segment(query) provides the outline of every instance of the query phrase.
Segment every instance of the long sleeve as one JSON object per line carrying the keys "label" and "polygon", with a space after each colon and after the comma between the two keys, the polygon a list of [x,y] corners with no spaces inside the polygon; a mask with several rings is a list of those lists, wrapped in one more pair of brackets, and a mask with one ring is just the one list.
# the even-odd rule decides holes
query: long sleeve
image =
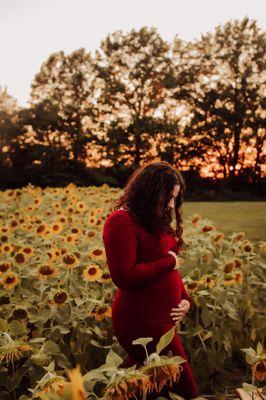
{"label": "long sleeve", "polygon": [[173,243],[170,249],[171,250],[175,252],[177,255],[179,252],[179,244],[175,237],[173,236],[171,236],[172,243]]}
{"label": "long sleeve", "polygon": [[174,257],[170,254],[154,261],[137,263],[137,239],[131,219],[127,214],[122,213],[114,215],[105,222],[103,230],[103,240],[106,254],[107,262],[112,280],[117,287],[128,290],[142,287],[154,281],[169,271],[173,270],[175,263]]}
{"label": "long sleeve", "polygon": [[[189,295],[184,285],[181,276],[182,292],[182,298],[188,300],[190,303],[191,308],[194,304],[194,301],[192,299]],[[172,237],[172,239],[174,243],[171,248],[172,251],[176,252],[177,255],[179,252],[179,244],[175,237]]]}

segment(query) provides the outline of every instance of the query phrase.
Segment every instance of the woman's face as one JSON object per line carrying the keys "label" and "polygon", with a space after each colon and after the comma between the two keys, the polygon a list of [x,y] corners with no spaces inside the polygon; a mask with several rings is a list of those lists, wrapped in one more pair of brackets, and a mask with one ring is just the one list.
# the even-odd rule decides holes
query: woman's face
{"label": "woman's face", "polygon": [[172,196],[168,204],[169,208],[174,209],[175,207],[175,200],[178,195],[180,189],[180,185],[174,185],[173,191],[172,192]]}

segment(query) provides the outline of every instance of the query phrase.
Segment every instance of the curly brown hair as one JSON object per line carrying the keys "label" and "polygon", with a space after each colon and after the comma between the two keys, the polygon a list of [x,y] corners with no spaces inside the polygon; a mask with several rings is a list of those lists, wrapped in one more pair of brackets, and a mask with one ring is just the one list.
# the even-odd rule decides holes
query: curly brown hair
{"label": "curly brown hair", "polygon": [[[184,179],[179,171],[175,169],[166,161],[153,161],[136,169],[130,177],[124,189],[124,193],[119,198],[114,201],[111,212],[123,207],[128,210],[132,216],[134,222],[146,228],[146,230],[157,238],[157,246],[162,233],[170,234],[178,239],[179,249],[182,249],[184,242],[182,236],[183,232],[182,223],[182,213],[181,206],[183,202],[184,192],[186,188]],[[176,222],[175,220],[176,229],[174,230],[171,225],[173,219],[172,210],[167,206],[171,198],[174,185],[180,185],[180,189],[175,202],[175,212]]]}

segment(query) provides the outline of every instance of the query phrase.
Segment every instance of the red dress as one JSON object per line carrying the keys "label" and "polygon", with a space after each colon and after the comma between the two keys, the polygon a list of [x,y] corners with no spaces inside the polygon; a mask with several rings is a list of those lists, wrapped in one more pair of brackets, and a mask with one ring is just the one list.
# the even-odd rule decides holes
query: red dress
{"label": "red dress", "polygon": [[[133,221],[130,212],[121,209],[108,214],[103,229],[103,238],[106,254],[107,262],[112,280],[118,288],[112,306],[112,323],[113,331],[119,342],[128,354],[125,363],[127,368],[137,363],[138,366],[142,365],[146,355],[143,346],[131,344],[133,340],[142,337],[153,337],[154,340],[147,344],[148,353],[155,351],[157,342],[163,334],[175,325],[170,314],[172,308],[177,306],[183,298],[187,299],[192,306],[193,302],[185,289],[179,270],[173,270],[175,263],[174,256],[167,254],[170,249],[178,254],[178,243],[173,236],[165,234],[161,238],[159,248],[155,246],[155,237],[148,232],[145,228]],[[198,396],[198,388],[188,361],[182,364],[183,368],[179,382],[172,385],[169,390],[182,396],[187,400]],[[179,355],[188,360],[177,332],[172,341],[160,354],[165,356],[171,349],[173,356]],[[150,394],[149,399],[159,397],[158,393],[153,398]],[[160,394],[165,394],[165,388]]]}

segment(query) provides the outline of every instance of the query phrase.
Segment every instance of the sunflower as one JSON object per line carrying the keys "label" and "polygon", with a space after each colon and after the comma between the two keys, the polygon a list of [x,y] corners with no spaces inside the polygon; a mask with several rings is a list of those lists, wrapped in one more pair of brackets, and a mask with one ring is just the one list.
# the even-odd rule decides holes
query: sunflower
{"label": "sunflower", "polygon": [[228,262],[224,265],[223,272],[226,274],[228,274],[233,271],[233,270],[235,266],[235,262],[234,261],[230,261]]}
{"label": "sunflower", "polygon": [[107,319],[111,317],[112,313],[111,307],[108,305],[96,305],[92,311],[90,312],[90,316],[94,317],[96,319],[94,320],[100,321],[106,318],[108,318]]}
{"label": "sunflower", "polygon": [[214,287],[216,283],[216,281],[212,276],[208,275],[207,275],[203,277],[202,277],[199,282],[201,284],[204,286],[210,287]]}
{"label": "sunflower", "polygon": [[92,264],[83,269],[83,279],[86,281],[94,282],[94,281],[98,280],[98,279],[101,275],[101,271],[98,265],[94,264]]}
{"label": "sunflower", "polygon": [[18,266],[25,266],[23,265],[27,264],[27,260],[26,256],[24,252],[18,252],[13,256],[14,260],[14,263]]}
{"label": "sunflower", "polygon": [[216,235],[212,237],[212,241],[214,244],[218,244],[219,243],[224,239],[225,235],[221,233],[220,233],[216,234]]}
{"label": "sunflower", "polygon": [[215,229],[215,227],[210,225],[205,225],[207,226],[203,226],[201,230],[202,233],[205,233],[211,231]]}
{"label": "sunflower", "polygon": [[61,256],[61,252],[58,248],[54,248],[52,249],[48,252],[47,253],[48,256],[50,260],[55,260]]}
{"label": "sunflower", "polygon": [[245,232],[240,232],[238,233],[233,236],[233,240],[234,242],[243,240],[245,237]]}
{"label": "sunflower", "polygon": [[[162,388],[166,384],[171,387],[174,382],[178,382],[183,368],[180,364],[180,357],[174,357],[160,356],[156,353],[152,353],[149,357],[150,362],[149,360],[148,364],[142,367],[141,370],[143,372],[149,377],[151,385],[148,386],[159,393]],[[181,362],[185,362],[187,360],[183,359],[185,360]]]}
{"label": "sunflower", "polygon": [[107,271],[103,271],[99,279],[100,282],[111,282],[112,280],[109,272]]}
{"label": "sunflower", "polygon": [[236,259],[234,260],[235,268],[242,269],[243,265],[243,261],[240,259]]}
{"label": "sunflower", "polygon": [[253,251],[253,247],[251,243],[249,241],[245,241],[242,245],[241,248],[243,251],[249,253]]}
{"label": "sunflower", "polygon": [[17,285],[19,284],[20,280],[19,276],[16,274],[12,272],[11,272],[8,274],[3,276],[2,282],[1,282],[4,288],[7,289],[11,289]]}
{"label": "sunflower", "polygon": [[78,235],[70,234],[69,235],[65,235],[67,236],[62,240],[66,243],[76,243],[80,240],[79,239]]}
{"label": "sunflower", "polygon": [[153,387],[148,376],[144,373],[137,369],[128,369],[121,370],[117,369],[111,380],[105,388],[104,391],[104,398],[107,400],[119,400],[121,399],[126,400],[140,398],[135,396],[137,392],[142,399],[142,393],[147,393],[147,391]]}
{"label": "sunflower", "polygon": [[23,357],[25,352],[32,351],[32,347],[27,343],[20,340],[13,340],[8,333],[2,332],[0,337],[1,341],[0,352],[0,363],[4,363],[8,364],[10,361],[12,362],[19,359]]}
{"label": "sunflower", "polygon": [[89,259],[94,260],[104,260],[105,258],[105,250],[103,248],[97,247],[95,247],[90,250],[88,255]]}
{"label": "sunflower", "polygon": [[50,227],[53,234],[59,234],[61,232],[63,228],[62,223],[61,224],[58,220],[56,223],[55,221],[52,225],[51,223],[51,227]]}
{"label": "sunflower", "polygon": [[38,207],[42,202],[42,198],[38,197],[34,199],[34,205],[37,209]]}
{"label": "sunflower", "polygon": [[28,258],[32,257],[35,253],[34,248],[31,246],[27,246],[23,248],[22,249],[22,253],[25,254],[26,257]]}
{"label": "sunflower", "polygon": [[189,292],[193,292],[197,291],[198,287],[198,283],[196,282],[189,282],[185,285],[184,285]]}
{"label": "sunflower", "polygon": [[197,225],[196,224],[200,219],[201,218],[200,215],[195,215],[193,216],[191,221],[193,225]]}
{"label": "sunflower", "polygon": [[80,228],[73,226],[75,227],[71,227],[70,231],[72,235],[73,234],[76,235],[80,235],[81,233],[81,229],[78,229]]}
{"label": "sunflower", "polygon": [[91,238],[96,237],[97,233],[97,231],[92,229],[90,229],[87,234],[88,237]]}
{"label": "sunflower", "polygon": [[55,392],[57,394],[60,396],[64,393],[63,392],[64,388],[69,386],[69,382],[66,381],[64,377],[57,376],[53,375],[54,376],[50,377],[42,383],[38,382],[40,383],[38,384],[39,388],[35,393],[34,398],[40,398],[43,400],[47,400],[47,394],[51,394]]}
{"label": "sunflower", "polygon": [[11,270],[12,264],[11,262],[7,261],[5,262],[1,262],[0,265],[0,275],[4,275],[5,274],[10,270]]}
{"label": "sunflower", "polygon": [[87,209],[87,207],[84,201],[79,201],[76,203],[76,207],[78,211],[80,211],[85,212]]}
{"label": "sunflower", "polygon": [[86,400],[87,397],[85,391],[83,382],[83,378],[80,372],[80,365],[78,364],[75,369],[69,370],[67,372],[71,385],[70,384],[72,395],[72,399],[79,400]]}
{"label": "sunflower", "polygon": [[17,320],[21,321],[21,322],[26,320],[28,317],[28,315],[27,310],[21,307],[18,307],[14,309],[12,314],[12,318]]}
{"label": "sunflower", "polygon": [[236,284],[236,283],[234,275],[227,273],[229,274],[226,274],[224,275],[222,283],[226,286],[231,286]]}
{"label": "sunflower", "polygon": [[52,277],[56,277],[58,273],[58,269],[56,267],[49,265],[44,265],[38,268],[38,279],[41,280],[47,280],[47,279]]}
{"label": "sunflower", "polygon": [[59,290],[54,294],[52,304],[53,304],[59,307],[63,305],[67,302],[68,297],[67,292],[63,290]]}
{"label": "sunflower", "polygon": [[78,266],[80,262],[79,260],[74,253],[66,252],[67,253],[63,254],[61,260],[62,258],[63,267],[66,269],[73,269]]}
{"label": "sunflower", "polygon": [[14,249],[14,245],[9,243],[6,243],[2,245],[1,248],[1,252],[4,254],[10,254]]}
{"label": "sunflower", "polygon": [[7,244],[9,239],[8,235],[4,234],[0,235],[0,243],[2,243]]}
{"label": "sunflower", "polygon": [[266,381],[266,359],[259,359],[261,360],[257,360],[252,366],[252,374],[254,378],[258,381]]}
{"label": "sunflower", "polygon": [[88,224],[91,226],[95,226],[97,222],[97,217],[95,216],[90,216],[88,219]]}
{"label": "sunflower", "polygon": [[45,236],[46,232],[49,231],[48,225],[44,222],[41,222],[36,229],[36,232],[38,236]]}

